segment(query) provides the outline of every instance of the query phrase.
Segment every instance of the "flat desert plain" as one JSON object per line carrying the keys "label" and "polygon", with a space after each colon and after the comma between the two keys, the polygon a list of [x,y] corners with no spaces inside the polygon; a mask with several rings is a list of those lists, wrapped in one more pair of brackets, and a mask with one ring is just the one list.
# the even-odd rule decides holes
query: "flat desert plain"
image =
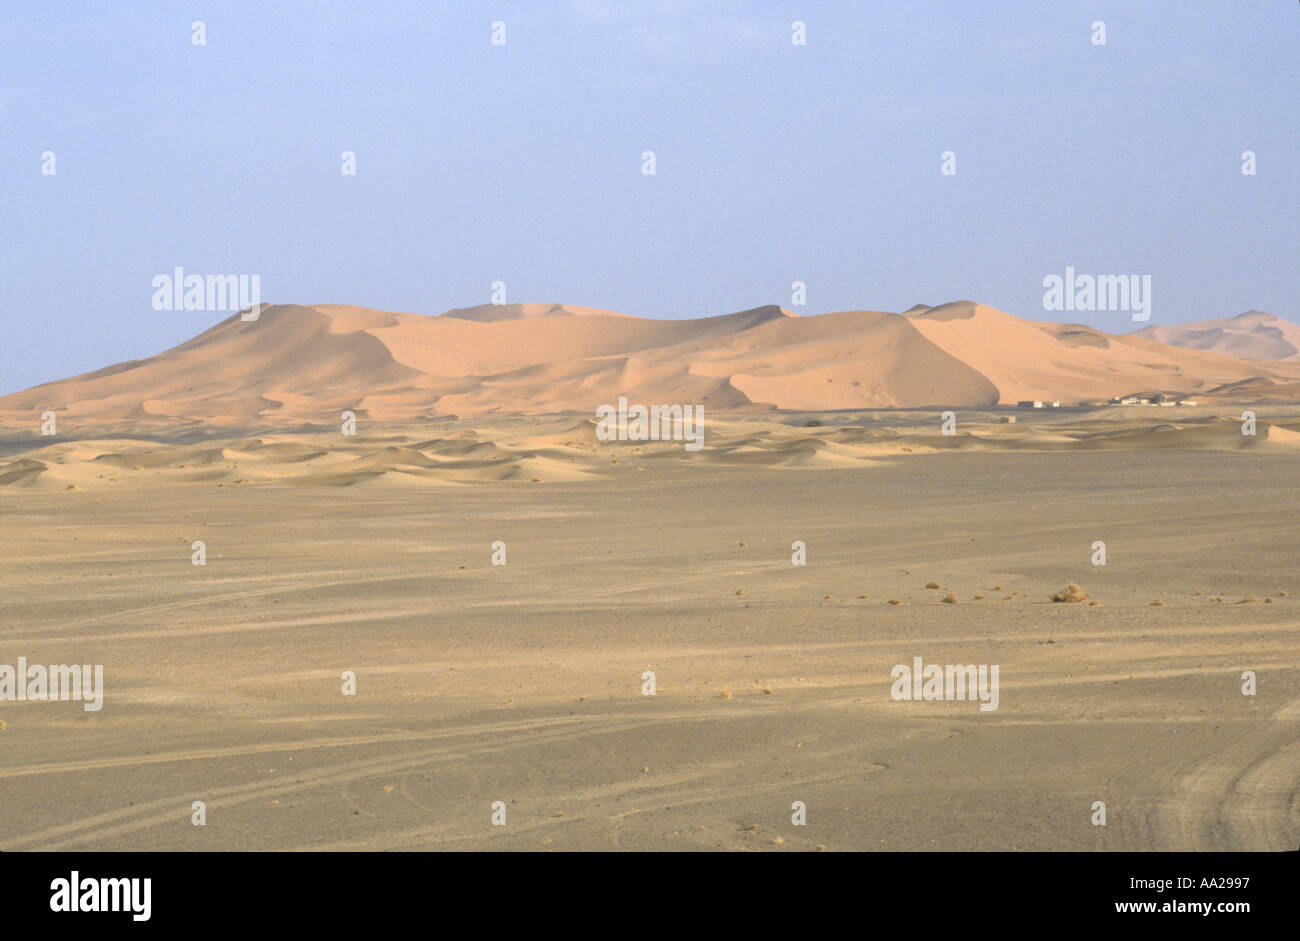
{"label": "flat desert plain", "polygon": [[[1259,434],[1248,439],[1228,409],[1083,409],[999,424],[999,412],[962,412],[956,436],[940,436],[937,411],[706,416],[704,449],[692,455],[678,443],[601,442],[582,415],[366,425],[359,433],[234,431],[182,437],[7,438],[0,467],[0,663],[103,664],[103,708],[93,713],[77,702],[7,702],[0,706],[0,850],[335,850],[1284,850],[1300,842],[1300,408],[1259,408]],[[890,669],[923,662],[999,666],[998,709],[970,701],[895,701]],[[1090,601],[1048,600],[1073,581]],[[1244,671],[1256,675],[1256,695],[1242,695]],[[196,540],[206,544],[206,565],[191,564]],[[792,565],[795,541],[806,544],[806,565]],[[1096,541],[1106,543],[1106,565],[1092,564]]]}

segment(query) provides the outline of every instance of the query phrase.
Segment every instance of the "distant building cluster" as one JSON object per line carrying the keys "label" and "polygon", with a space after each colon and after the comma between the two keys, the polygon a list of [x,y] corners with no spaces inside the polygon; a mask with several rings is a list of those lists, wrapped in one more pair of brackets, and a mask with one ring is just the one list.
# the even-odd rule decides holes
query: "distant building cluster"
{"label": "distant building cluster", "polygon": [[[1148,396],[1139,396],[1135,395],[1111,398],[1107,404],[1111,406],[1136,406],[1171,407],[1175,406],[1190,407],[1198,405],[1197,401],[1190,399],[1177,399],[1161,393]],[[1021,400],[1016,403],[1016,408],[1035,409],[1062,408],[1061,401],[1031,400]],[[1099,405],[1099,401],[1081,403],[1087,405]]]}
{"label": "distant building cluster", "polygon": [[1128,396],[1120,398],[1112,398],[1108,404],[1112,406],[1159,406],[1163,407],[1182,406],[1188,407],[1197,405],[1197,401],[1190,399],[1176,400],[1163,394],[1157,394],[1150,397]]}

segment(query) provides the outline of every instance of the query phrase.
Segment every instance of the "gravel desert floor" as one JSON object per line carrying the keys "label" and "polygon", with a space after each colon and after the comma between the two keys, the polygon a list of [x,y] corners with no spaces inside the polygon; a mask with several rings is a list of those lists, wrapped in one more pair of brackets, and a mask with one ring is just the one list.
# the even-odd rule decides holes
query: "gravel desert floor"
{"label": "gravel desert floor", "polygon": [[[589,422],[520,420],[358,436],[338,455],[339,434],[284,434],[217,441],[73,441],[52,452],[9,443],[0,477],[0,663],[103,665],[102,709],[75,702],[0,703],[0,849],[239,849],[1276,850],[1300,846],[1300,477],[1293,416],[1253,448],[1207,444],[1221,425],[1154,427],[1097,413],[1110,432],[1022,423],[969,437],[948,450],[934,432],[884,431],[835,417],[801,428],[758,419],[712,428],[703,451],[593,443]],[[971,699],[897,700],[894,666],[923,663],[997,666],[996,709]],[[1048,596],[1075,582],[1088,600],[1055,604]]]}

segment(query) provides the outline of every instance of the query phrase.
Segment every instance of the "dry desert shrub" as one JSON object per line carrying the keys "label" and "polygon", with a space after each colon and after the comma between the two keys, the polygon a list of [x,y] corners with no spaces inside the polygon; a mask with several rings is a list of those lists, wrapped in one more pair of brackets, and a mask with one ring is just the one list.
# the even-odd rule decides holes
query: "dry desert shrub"
{"label": "dry desert shrub", "polygon": [[1050,597],[1053,602],[1062,603],[1071,603],[1082,602],[1088,600],[1086,593],[1075,582],[1070,582],[1065,589],[1051,595]]}

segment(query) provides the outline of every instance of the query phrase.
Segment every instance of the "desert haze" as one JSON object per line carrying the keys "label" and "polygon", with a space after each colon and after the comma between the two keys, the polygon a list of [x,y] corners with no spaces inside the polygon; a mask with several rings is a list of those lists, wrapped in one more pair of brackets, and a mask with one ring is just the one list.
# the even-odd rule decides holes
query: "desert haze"
{"label": "desert haze", "polygon": [[[103,704],[10,702],[0,704],[0,849],[278,849],[1291,850],[1300,842],[1300,376],[1293,325],[1249,315],[1213,325],[1111,334],[1088,326],[1033,322],[962,300],[900,313],[848,311],[801,318],[778,306],[673,322],[554,304],[471,307],[433,317],[334,305],[270,305],[252,321],[235,314],[174,350],[0,397],[0,663],[102,664]],[[693,453],[676,441],[616,441],[599,433],[595,410],[621,400],[703,406],[703,449]],[[997,665],[1001,688],[993,711],[967,700],[899,701],[891,670],[915,663]],[[1110,406],[1122,397],[1196,404]],[[192,825],[193,802],[205,802],[207,825]],[[806,806],[807,825],[791,825],[793,803]],[[1257,694],[1242,695],[1244,671],[1257,677]],[[499,801],[509,825],[491,825]]]}

